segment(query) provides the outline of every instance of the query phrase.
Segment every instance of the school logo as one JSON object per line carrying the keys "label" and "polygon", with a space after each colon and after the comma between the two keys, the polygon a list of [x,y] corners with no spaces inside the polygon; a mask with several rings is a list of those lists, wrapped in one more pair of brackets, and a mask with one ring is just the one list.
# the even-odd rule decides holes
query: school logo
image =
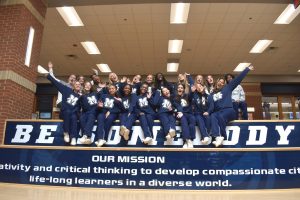
{"label": "school logo", "polygon": [[96,100],[95,96],[90,96],[92,97],[87,97],[88,103],[88,104],[92,106],[93,105],[97,104],[97,98]]}
{"label": "school logo", "polygon": [[129,104],[129,100],[128,99],[125,101],[123,101],[123,105],[125,109],[129,109],[130,105]]}
{"label": "school logo", "polygon": [[188,105],[187,101],[185,99],[181,99],[181,106],[183,107],[187,107]]}
{"label": "school logo", "polygon": [[147,97],[146,97],[139,99],[139,106],[142,107],[147,107],[148,106],[148,102]]}
{"label": "school logo", "polygon": [[67,103],[73,106],[75,106],[76,102],[77,104],[78,98],[79,97],[75,97],[75,96],[71,94],[69,98],[67,98]]}
{"label": "school logo", "polygon": [[202,105],[205,106],[206,104],[206,98],[204,97],[202,97]]}
{"label": "school logo", "polygon": [[213,99],[214,101],[218,101],[218,100],[222,99],[223,94],[220,92],[217,93],[213,95]]}
{"label": "school logo", "polygon": [[132,94],[136,94],[137,89],[136,88],[132,88]]}
{"label": "school logo", "polygon": [[114,99],[105,98],[104,107],[107,108],[113,108],[114,106]]}
{"label": "school logo", "polygon": [[166,99],[165,98],[162,104],[163,108],[170,109],[168,110],[172,109],[172,105],[170,101]]}

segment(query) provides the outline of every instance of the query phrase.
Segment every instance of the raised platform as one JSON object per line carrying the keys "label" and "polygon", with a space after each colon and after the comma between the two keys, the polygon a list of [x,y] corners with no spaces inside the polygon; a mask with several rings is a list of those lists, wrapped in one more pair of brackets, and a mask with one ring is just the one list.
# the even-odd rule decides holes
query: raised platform
{"label": "raised platform", "polygon": [[[300,131],[300,121],[298,120],[278,121],[264,121],[260,120],[250,121],[243,121],[242,120],[232,122],[227,128],[227,140],[224,141],[224,148],[249,148],[288,147],[300,147],[300,139],[299,135]],[[58,146],[64,146],[69,145],[64,143],[63,139],[62,120],[6,120],[6,127],[3,140],[5,145]],[[116,121],[108,136],[108,140],[105,146],[112,147],[179,147],[183,147],[183,140],[181,136],[181,126],[176,126],[176,136],[172,142],[167,142],[161,130],[159,121],[155,121],[155,125],[153,128],[153,142],[148,145],[144,145],[142,142],[144,135],[138,121],[136,122],[131,131],[129,142],[123,140],[119,134],[119,121]],[[206,148],[213,147],[213,145],[203,145],[200,141],[200,132],[197,126],[196,129],[196,137],[193,142],[196,148]],[[79,140],[77,140],[77,145],[81,145]],[[93,131],[96,131],[96,126],[95,124]],[[93,132],[92,141],[95,136]],[[91,146],[95,146],[93,143]]]}
{"label": "raised platform", "polygon": [[[299,131],[300,125],[299,121],[256,121],[234,122],[227,127],[228,140],[224,148],[213,148],[201,145],[193,149],[171,148],[163,148],[156,146],[157,148],[127,146],[105,147],[100,148],[79,146],[74,147],[66,146],[53,146],[56,139],[61,138],[61,133],[56,133],[59,128],[61,122],[53,121],[14,121],[7,123],[5,145],[0,146],[0,182],[40,185],[103,188],[189,190],[236,190],[259,189],[287,189],[300,187],[300,150]],[[136,141],[143,139],[141,132],[132,132],[136,135]],[[158,132],[155,139],[159,145],[162,138]],[[176,138],[176,142],[180,142],[180,129]],[[18,146],[12,143],[19,140]],[[53,141],[48,144],[44,141]],[[45,143],[39,143],[35,141],[42,141]]]}

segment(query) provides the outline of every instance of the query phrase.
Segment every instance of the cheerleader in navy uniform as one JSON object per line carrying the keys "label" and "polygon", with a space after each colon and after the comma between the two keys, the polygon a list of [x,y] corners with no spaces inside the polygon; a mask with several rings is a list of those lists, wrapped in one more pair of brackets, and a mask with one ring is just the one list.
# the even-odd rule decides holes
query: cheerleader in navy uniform
{"label": "cheerleader in navy uniform", "polygon": [[199,128],[201,135],[201,143],[206,145],[209,144],[210,140],[209,134],[211,125],[211,121],[210,116],[213,111],[214,105],[213,101],[212,96],[206,93],[205,90],[205,86],[199,83],[196,83],[192,88],[192,93],[193,91],[192,98],[193,110],[196,121],[196,123]]}
{"label": "cheerleader in navy uniform", "polygon": [[215,85],[214,80],[212,75],[207,75],[206,80],[206,93],[208,94],[212,94],[214,90]]}
{"label": "cheerleader in navy uniform", "polygon": [[177,83],[176,83],[174,88],[175,92],[178,92],[177,88],[179,84],[182,84],[183,85],[185,89],[184,93],[189,94],[190,90],[190,85],[187,79],[186,74],[178,74],[178,78],[177,81],[178,79]]}
{"label": "cheerleader in navy uniform", "polygon": [[101,82],[101,80],[99,76],[97,75],[93,75],[93,82],[92,89],[90,89],[94,92],[96,92],[99,93],[97,92],[107,93],[107,90],[106,83]]}
{"label": "cheerleader in navy uniform", "polygon": [[143,83],[140,88],[140,94],[137,98],[137,115],[139,119],[141,125],[142,131],[143,129],[145,139],[143,141],[144,144],[148,144],[151,143],[153,137],[152,128],[153,130],[154,121],[157,117],[152,104],[152,96],[151,89],[149,93],[148,94],[148,89],[149,85],[147,83]]}
{"label": "cheerleader in navy uniform", "polygon": [[124,76],[120,82],[119,79],[116,73],[111,72],[109,75],[109,84],[112,84],[116,86],[117,90],[117,95],[121,96],[122,94],[123,96],[123,88],[127,80],[126,76],[125,78]]}
{"label": "cheerleader in navy uniform", "polygon": [[149,84],[148,85],[148,87],[147,92],[150,93],[154,94],[156,90],[155,87],[154,80],[152,79],[154,79],[152,74],[148,74],[146,78],[145,83]]}
{"label": "cheerleader in navy uniform", "polygon": [[213,144],[217,147],[223,144],[224,137],[226,136],[226,125],[231,121],[235,119],[236,113],[235,115],[235,110],[233,109],[232,98],[232,91],[238,86],[249,71],[254,69],[254,67],[253,66],[249,66],[240,74],[226,85],[225,84],[225,80],[222,78],[217,81],[216,87],[213,94],[214,107],[214,111],[211,116],[211,128],[212,136],[215,137],[215,141],[213,141]]}
{"label": "cheerleader in navy uniform", "polygon": [[201,143],[204,144],[209,144],[210,139],[209,135],[211,123],[210,122],[210,115],[213,111],[213,103],[212,96],[206,93],[206,88],[201,80],[202,75],[197,75],[196,78],[196,82],[195,84],[193,80],[189,74],[186,74],[189,84],[191,85],[192,97],[193,112],[195,117],[196,123],[199,128],[201,136]]}
{"label": "cheerleader in navy uniform", "polygon": [[174,93],[174,86],[170,83],[167,81],[162,73],[157,73],[155,77],[155,87],[156,91],[159,91],[161,95],[163,87],[164,88],[167,88],[172,96]]}
{"label": "cheerleader in navy uniform", "polygon": [[117,87],[114,85],[109,85],[108,88],[108,94],[102,94],[98,102],[99,113],[97,117],[97,128],[96,135],[98,140],[94,143],[99,147],[103,146],[106,142],[111,127],[113,123],[113,121],[117,119],[122,109],[122,104],[121,99],[117,97]]}
{"label": "cheerleader in navy uniform", "polygon": [[172,103],[171,96],[170,92],[168,88],[162,88],[162,93],[160,96],[160,92],[157,90],[154,95],[153,100],[153,105],[157,106],[158,112],[158,117],[161,123],[166,139],[169,141],[176,135],[175,124],[175,118],[173,114],[174,114],[174,109]]}
{"label": "cheerleader in navy uniform", "polygon": [[124,85],[123,92],[124,96],[122,96],[121,101],[122,99],[123,110],[121,114],[120,115],[120,135],[123,136],[124,140],[128,141],[129,139],[130,129],[131,131],[132,126],[136,119],[136,103],[137,99],[136,94],[132,94],[132,89],[131,85],[127,84]]}
{"label": "cheerleader in navy uniform", "polygon": [[195,127],[196,123],[194,115],[193,115],[191,103],[192,97],[191,93],[185,93],[185,87],[183,84],[179,83],[177,86],[177,94],[174,99],[174,105],[177,110],[177,119],[179,119],[181,123],[182,131],[182,135],[185,142],[184,143],[183,148],[193,148],[193,139],[195,139]]}
{"label": "cheerleader in navy uniform", "polygon": [[82,112],[80,118],[80,123],[83,137],[79,139],[82,144],[91,144],[91,140],[92,130],[96,119],[97,111],[98,107],[97,106],[98,100],[100,96],[100,91],[99,93],[91,91],[92,86],[90,82],[85,82],[84,87],[83,94],[80,98],[80,105],[82,109]]}
{"label": "cheerleader in navy uniform", "polygon": [[139,95],[140,88],[142,83],[141,82],[141,77],[140,75],[136,75],[133,77],[132,84],[132,93],[135,94]]}
{"label": "cheerleader in navy uniform", "polygon": [[[76,145],[76,139],[78,134],[77,127],[77,123],[79,112],[79,101],[78,101],[80,97],[79,93],[81,88],[81,86],[80,82],[76,81],[75,82],[73,88],[73,89],[65,85],[55,78],[54,78],[52,74],[47,74],[47,78],[58,90],[62,95],[62,99],[61,114],[63,120],[64,140],[65,142],[69,143],[71,137],[71,145]],[[52,68],[52,64],[49,64],[49,71],[53,71]]]}

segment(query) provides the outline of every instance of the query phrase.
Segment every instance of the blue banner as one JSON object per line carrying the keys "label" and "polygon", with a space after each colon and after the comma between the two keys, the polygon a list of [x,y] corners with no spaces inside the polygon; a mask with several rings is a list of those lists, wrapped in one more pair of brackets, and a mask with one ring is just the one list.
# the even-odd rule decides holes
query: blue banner
{"label": "blue banner", "polygon": [[[244,122],[234,122],[227,126],[227,138],[223,144],[224,148],[250,148],[289,147],[300,147],[300,121],[279,121],[275,122],[261,121],[246,121]],[[7,121],[6,126],[4,144],[7,145],[26,145],[49,146],[65,146],[63,139],[62,121],[39,121],[29,120],[27,121]],[[160,123],[156,122],[153,128],[154,140],[147,146],[142,143],[144,137],[143,132],[138,122],[132,128],[129,141],[124,141],[119,134],[120,127],[118,122],[116,122],[110,131],[107,142],[104,146],[131,147],[182,147],[183,143],[183,140],[181,136],[181,126],[176,127],[177,134],[172,142],[167,142],[161,130]],[[198,128],[196,128],[196,137],[193,142],[195,147],[212,147],[212,145],[203,145],[200,141],[200,133]],[[92,140],[95,140],[95,134],[93,133]],[[96,131],[96,126],[94,126],[93,132]],[[76,144],[81,145],[78,139]],[[94,143],[90,146],[95,146]]]}
{"label": "blue banner", "polygon": [[221,149],[210,151],[193,150],[187,151],[181,151],[181,149],[170,149],[167,151],[145,150],[127,150],[123,151],[117,150],[98,150],[94,148],[77,148],[47,149],[33,149],[0,147],[0,182],[29,184],[40,185],[86,187],[107,188],[163,189],[190,190],[225,190],[248,189],[275,189],[300,188],[300,151],[270,151],[226,152],[226,149]]}

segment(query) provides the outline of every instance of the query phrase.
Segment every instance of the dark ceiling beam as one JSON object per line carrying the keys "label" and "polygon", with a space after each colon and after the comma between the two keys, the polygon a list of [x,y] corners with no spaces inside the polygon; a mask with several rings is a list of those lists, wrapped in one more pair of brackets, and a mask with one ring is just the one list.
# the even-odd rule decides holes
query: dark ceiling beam
{"label": "dark ceiling beam", "polygon": [[294,2],[291,0],[188,0],[190,1],[180,0],[176,1],[172,0],[47,0],[48,6],[49,7],[73,6],[82,6],[99,5],[103,5],[124,4],[134,4],[155,3],[174,3],[178,2],[197,3],[271,3],[286,4]]}

